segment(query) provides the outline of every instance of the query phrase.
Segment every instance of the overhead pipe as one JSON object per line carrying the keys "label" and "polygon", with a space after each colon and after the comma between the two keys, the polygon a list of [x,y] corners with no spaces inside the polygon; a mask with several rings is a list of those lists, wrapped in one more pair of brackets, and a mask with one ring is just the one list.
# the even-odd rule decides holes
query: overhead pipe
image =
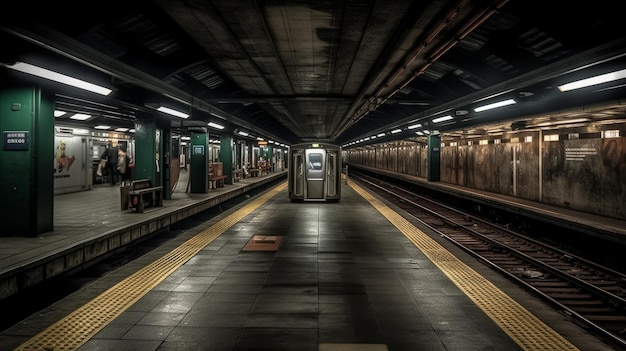
{"label": "overhead pipe", "polygon": [[335,138],[352,125],[358,121],[370,112],[370,106],[374,103],[376,108],[385,102],[407,85],[417,77],[425,72],[427,68],[480,25],[486,21],[489,17],[508,2],[508,0],[499,0],[485,9],[481,11],[462,27],[458,34],[452,39],[440,45],[428,59],[426,64],[421,67],[406,81],[401,84],[399,88],[395,90],[382,100],[380,97],[385,90],[389,88],[392,84],[407,68],[430,43],[448,24],[457,14],[463,6],[467,4],[468,0],[461,0],[447,13],[442,20],[438,22],[425,38],[411,52],[407,57],[402,66],[397,69],[375,94],[362,104],[350,119],[335,136]]}

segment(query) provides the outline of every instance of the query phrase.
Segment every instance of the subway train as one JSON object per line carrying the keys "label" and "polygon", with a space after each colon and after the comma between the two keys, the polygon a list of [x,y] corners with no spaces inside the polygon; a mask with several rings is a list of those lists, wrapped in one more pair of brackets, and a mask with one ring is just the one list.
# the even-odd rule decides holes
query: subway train
{"label": "subway train", "polygon": [[341,147],[337,145],[322,143],[303,143],[290,146],[289,153],[288,183],[289,193],[289,197],[292,202],[315,201],[338,202],[341,197]]}

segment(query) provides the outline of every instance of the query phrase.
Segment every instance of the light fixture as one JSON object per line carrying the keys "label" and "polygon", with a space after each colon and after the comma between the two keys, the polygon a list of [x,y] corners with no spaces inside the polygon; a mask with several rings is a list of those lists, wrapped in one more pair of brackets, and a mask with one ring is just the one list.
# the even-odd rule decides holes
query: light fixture
{"label": "light fixture", "polygon": [[221,125],[213,122],[209,122],[208,125],[209,126],[217,129],[221,129],[220,130],[224,128],[225,127]]}
{"label": "light fixture", "polygon": [[78,113],[70,117],[70,119],[80,120],[83,121],[88,119],[91,118],[91,115],[84,114]]}
{"label": "light fixture", "polygon": [[110,126],[104,125],[98,125],[93,128],[97,129],[106,130],[111,128]]}
{"label": "light fixture", "polygon": [[22,62],[16,62],[15,64],[7,66],[7,67],[18,71],[36,76],[54,81],[86,90],[107,96],[113,91],[108,88],[100,86],[52,71],[37,66]]}
{"label": "light fixture", "polygon": [[439,117],[432,120],[433,123],[438,123],[449,120],[453,119],[454,118],[450,115],[446,115],[446,116]]}
{"label": "light fixture", "polygon": [[187,118],[190,116],[187,114],[167,107],[161,106],[156,110],[181,118]]}
{"label": "light fixture", "polygon": [[116,128],[115,131],[120,132],[126,132],[130,129],[128,128]]}
{"label": "light fixture", "polygon": [[59,117],[65,115],[66,113],[65,111],[55,110],[54,112],[54,116],[57,117]]}
{"label": "light fixture", "polygon": [[514,99],[507,99],[509,100],[505,100],[490,104],[481,106],[474,108],[475,113],[476,112],[480,112],[488,110],[505,106],[517,103]]}
{"label": "light fixture", "polygon": [[[408,129],[413,129],[421,127],[422,125],[418,123],[419,124],[416,124],[408,126]],[[433,121],[434,123],[434,120]]]}
{"label": "light fixture", "polygon": [[604,83],[620,79],[626,78],[626,68],[621,70],[604,74],[584,79],[572,82],[559,86],[558,85],[558,89],[562,92],[573,90],[590,86]]}
{"label": "light fixture", "polygon": [[249,135],[248,133],[243,131],[239,131],[238,134],[243,136],[247,136]]}
{"label": "light fixture", "polygon": [[383,133],[379,133],[378,135],[377,133],[377,137],[383,137],[387,134]]}
{"label": "light fixture", "polygon": [[395,129],[390,132],[393,134],[394,134],[398,133],[402,131],[401,129]]}

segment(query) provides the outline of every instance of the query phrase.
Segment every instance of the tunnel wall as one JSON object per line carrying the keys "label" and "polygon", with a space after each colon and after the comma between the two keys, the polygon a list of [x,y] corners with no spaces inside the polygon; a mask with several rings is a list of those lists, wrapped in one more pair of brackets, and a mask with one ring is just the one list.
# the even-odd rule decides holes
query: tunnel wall
{"label": "tunnel wall", "polygon": [[[473,189],[491,192],[619,219],[626,219],[626,124],[591,127],[587,126],[575,128],[526,131],[472,139],[462,139],[442,138],[440,168],[442,182],[458,185]],[[344,150],[344,162],[425,178],[427,174],[427,141],[411,139],[366,146]]]}

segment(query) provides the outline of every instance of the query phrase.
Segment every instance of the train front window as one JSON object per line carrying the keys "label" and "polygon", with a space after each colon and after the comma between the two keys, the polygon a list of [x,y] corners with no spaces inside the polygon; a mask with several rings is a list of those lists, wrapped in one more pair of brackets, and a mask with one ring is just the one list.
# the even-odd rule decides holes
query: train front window
{"label": "train front window", "polygon": [[323,161],[324,157],[323,153],[312,152],[307,154],[307,176],[306,174],[307,179],[323,179]]}
{"label": "train front window", "polygon": [[308,165],[308,169],[313,170],[322,170],[323,155],[320,153],[311,153],[310,155],[309,153]]}

